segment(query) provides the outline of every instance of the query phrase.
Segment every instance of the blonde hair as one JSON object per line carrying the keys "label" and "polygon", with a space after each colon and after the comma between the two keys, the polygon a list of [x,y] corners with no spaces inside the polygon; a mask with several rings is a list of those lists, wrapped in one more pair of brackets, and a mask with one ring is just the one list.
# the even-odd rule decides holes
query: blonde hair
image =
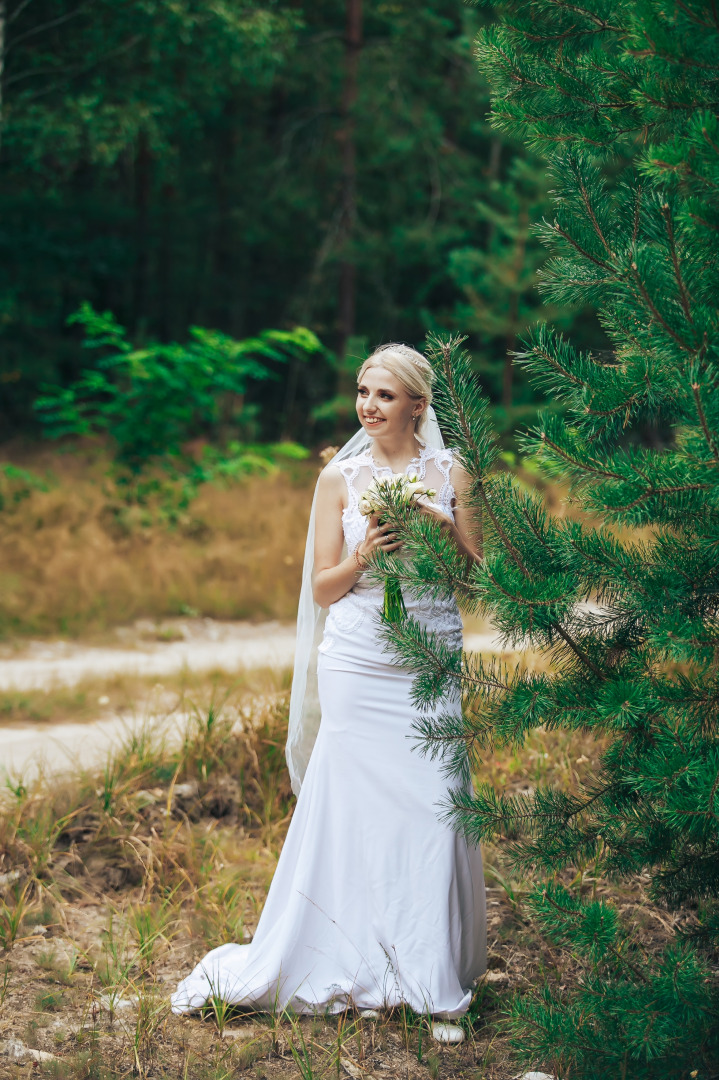
{"label": "blonde hair", "polygon": [[358,381],[362,379],[365,372],[372,368],[383,368],[395,376],[412,399],[418,400],[424,398],[427,405],[418,418],[416,425],[416,436],[421,439],[427,421],[429,407],[432,401],[432,385],[434,378],[434,373],[428,360],[420,353],[409,346],[399,343],[390,343],[379,347],[364,361],[358,372]]}

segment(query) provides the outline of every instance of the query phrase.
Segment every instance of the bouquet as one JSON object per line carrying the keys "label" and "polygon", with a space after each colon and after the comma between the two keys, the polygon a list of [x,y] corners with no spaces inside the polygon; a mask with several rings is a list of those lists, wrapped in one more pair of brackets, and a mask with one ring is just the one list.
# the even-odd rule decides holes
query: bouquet
{"label": "bouquet", "polygon": [[[409,507],[414,505],[421,496],[432,498],[436,495],[436,491],[428,487],[414,475],[401,473],[385,478],[375,478],[361,496],[359,500],[359,512],[366,517],[377,514],[382,525],[381,513],[388,507]],[[391,622],[397,622],[407,615],[399,580],[393,576],[388,576],[385,580],[383,615],[385,619]]]}

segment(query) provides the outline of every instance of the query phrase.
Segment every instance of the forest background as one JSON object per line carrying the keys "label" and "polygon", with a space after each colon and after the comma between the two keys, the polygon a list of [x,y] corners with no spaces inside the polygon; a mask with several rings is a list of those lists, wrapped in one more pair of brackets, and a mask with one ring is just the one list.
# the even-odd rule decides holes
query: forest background
{"label": "forest background", "polygon": [[280,381],[251,380],[232,415],[232,435],[247,439],[291,438],[310,446],[351,428],[351,379],[367,348],[392,339],[421,344],[427,330],[467,332],[484,389],[494,403],[498,428],[508,432],[534,413],[533,392],[508,357],[526,326],[544,318],[572,331],[579,347],[606,343],[594,316],[575,309],[542,307],[534,285],[546,254],[530,229],[548,207],[546,165],[488,125],[489,92],[472,50],[477,32],[493,15],[455,0],[338,4],[327,0],[219,3],[208,0],[79,0],[9,0],[0,4],[0,75],[2,119],[0,162],[0,426],[6,438],[39,432],[33,404],[44,386],[69,387],[87,366],[79,329],[67,323],[83,302],[113,314],[134,343],[187,341],[189,326],[208,327],[240,340],[269,328],[308,327],[325,347],[306,365],[296,356]]}

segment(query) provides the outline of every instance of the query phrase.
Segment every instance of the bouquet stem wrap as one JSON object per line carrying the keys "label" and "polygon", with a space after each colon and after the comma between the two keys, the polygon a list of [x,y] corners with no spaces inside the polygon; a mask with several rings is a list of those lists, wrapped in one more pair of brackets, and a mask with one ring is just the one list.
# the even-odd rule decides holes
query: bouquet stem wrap
{"label": "bouquet stem wrap", "polygon": [[385,581],[384,593],[383,616],[386,621],[394,623],[402,621],[406,616],[407,613],[403,598],[400,582],[396,577],[388,576]]}

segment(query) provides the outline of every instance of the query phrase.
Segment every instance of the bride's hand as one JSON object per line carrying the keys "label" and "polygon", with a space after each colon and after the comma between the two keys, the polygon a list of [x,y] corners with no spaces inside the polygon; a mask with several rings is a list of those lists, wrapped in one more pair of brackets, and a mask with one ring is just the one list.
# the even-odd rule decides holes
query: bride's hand
{"label": "bride's hand", "polygon": [[431,502],[428,496],[423,495],[415,498],[415,505],[417,509],[429,516],[433,517],[444,527],[450,527],[454,524],[451,519]]}
{"label": "bride's hand", "polygon": [[374,514],[370,516],[366,537],[358,549],[359,556],[366,561],[375,551],[392,552],[402,547],[402,542],[397,539],[397,534],[388,523],[380,524],[378,515]]}

